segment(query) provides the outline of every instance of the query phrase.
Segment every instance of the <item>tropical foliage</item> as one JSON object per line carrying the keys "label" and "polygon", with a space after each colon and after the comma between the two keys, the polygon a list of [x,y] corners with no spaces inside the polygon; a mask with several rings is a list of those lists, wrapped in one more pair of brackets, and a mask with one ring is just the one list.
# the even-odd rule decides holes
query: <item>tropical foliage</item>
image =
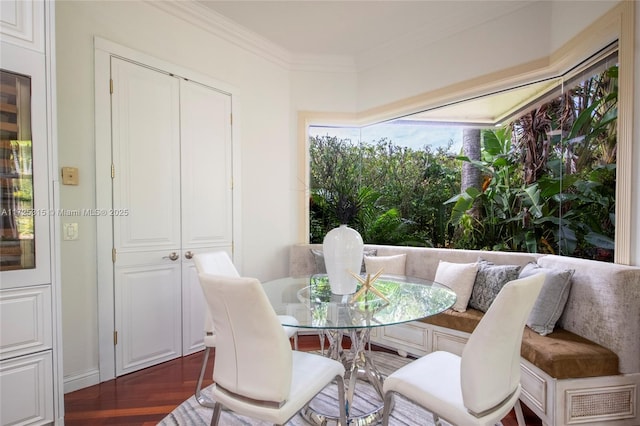
{"label": "tropical foliage", "polygon": [[311,138],[310,155],[311,161],[310,242],[321,242],[327,231],[340,224],[347,224],[360,232],[367,243],[425,246],[442,245],[448,238],[448,221],[451,208],[443,203],[460,191],[460,163],[445,149],[431,150],[428,146],[421,150],[415,150],[395,145],[387,139],[382,139],[372,144],[355,144],[350,141],[328,136]]}
{"label": "tropical foliage", "polygon": [[[503,128],[483,131],[482,161],[472,161],[465,157],[459,159],[471,163],[482,171],[484,178],[483,188],[471,188],[447,201],[454,204],[451,220],[463,237],[457,240],[458,247],[552,253],[613,261],[615,225],[617,82],[617,66],[585,81],[562,96],[529,112]],[[484,209],[481,218],[472,218],[468,212],[479,199]]]}
{"label": "tropical foliage", "polygon": [[[311,160],[310,241],[320,243],[328,230],[342,223],[348,224],[360,232],[367,243],[554,253],[613,261],[615,225],[617,82],[617,66],[612,68],[584,81],[557,98],[530,111],[503,127],[482,130],[480,159],[452,155],[448,148],[433,150],[427,145],[420,151],[401,147],[384,138],[372,144],[359,144],[329,136],[311,138],[310,156]],[[481,185],[468,187],[461,193],[462,163],[470,164],[481,172]]]}

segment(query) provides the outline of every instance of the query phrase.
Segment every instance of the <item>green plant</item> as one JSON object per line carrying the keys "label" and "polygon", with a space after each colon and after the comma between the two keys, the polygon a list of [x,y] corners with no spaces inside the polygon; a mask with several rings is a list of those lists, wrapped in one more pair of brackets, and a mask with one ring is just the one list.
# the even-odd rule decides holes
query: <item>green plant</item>
{"label": "green plant", "polygon": [[[613,260],[615,224],[615,170],[617,99],[617,68],[614,67],[580,84],[562,96],[529,112],[508,126],[483,132],[482,161],[472,161],[465,157],[458,159],[469,162],[482,171],[485,183],[482,188],[469,188],[463,193],[448,200],[453,206],[450,222],[457,230],[456,246],[462,248],[477,248],[555,253],[607,260]],[[477,220],[467,213],[477,200],[481,200],[482,217]]]}
{"label": "green plant", "polygon": [[459,171],[453,158],[443,149],[433,152],[427,147],[421,150],[414,150],[397,146],[385,138],[375,143],[356,145],[347,140],[328,137],[311,138],[311,193],[310,206],[311,242],[321,242],[327,231],[341,223],[346,223],[359,231],[367,243],[410,245],[446,245],[449,233],[446,224],[449,212],[442,202],[459,190]]}

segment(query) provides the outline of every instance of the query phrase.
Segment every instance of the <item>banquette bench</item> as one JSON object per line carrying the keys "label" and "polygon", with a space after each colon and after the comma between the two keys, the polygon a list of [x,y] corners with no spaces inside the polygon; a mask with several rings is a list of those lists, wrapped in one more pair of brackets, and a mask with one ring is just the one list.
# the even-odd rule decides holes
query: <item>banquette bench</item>
{"label": "banquette bench", "polygon": [[[521,269],[531,263],[548,270],[572,271],[567,301],[551,334],[542,335],[528,327],[524,331],[521,353],[522,402],[540,417],[545,425],[614,425],[639,426],[640,344],[640,268],[561,256],[489,251],[460,250],[374,245],[365,245],[365,252],[373,253],[382,260],[402,257],[406,275],[435,280],[440,261],[458,264],[466,264],[483,261],[496,265],[517,265]],[[463,312],[449,310],[441,314],[411,323],[376,329],[372,332],[372,342],[395,350],[402,355],[420,356],[436,350],[443,350],[460,354],[468,337],[482,317],[483,311],[469,307]],[[319,273],[318,254],[323,249],[321,244],[303,244],[290,247],[289,267],[292,277]]]}

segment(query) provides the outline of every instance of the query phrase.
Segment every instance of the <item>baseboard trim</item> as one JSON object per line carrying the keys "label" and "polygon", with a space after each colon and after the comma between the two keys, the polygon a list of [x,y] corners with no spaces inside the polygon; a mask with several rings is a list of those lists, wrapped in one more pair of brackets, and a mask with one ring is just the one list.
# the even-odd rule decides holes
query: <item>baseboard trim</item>
{"label": "baseboard trim", "polygon": [[94,369],[80,374],[69,376],[64,377],[64,394],[71,392],[91,386],[95,385],[100,383],[99,374],[99,369]]}

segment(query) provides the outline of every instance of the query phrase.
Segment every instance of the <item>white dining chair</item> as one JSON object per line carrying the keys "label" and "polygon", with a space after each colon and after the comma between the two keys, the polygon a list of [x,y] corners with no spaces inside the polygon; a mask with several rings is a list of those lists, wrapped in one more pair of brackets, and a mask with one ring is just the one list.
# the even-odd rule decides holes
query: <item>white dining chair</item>
{"label": "white dining chair", "polygon": [[392,373],[383,383],[384,403],[383,426],[388,426],[394,395],[399,394],[433,413],[435,422],[439,426],[441,418],[452,424],[461,426],[484,425],[495,425],[515,407],[518,425],[525,426],[523,415],[519,400],[521,391],[520,378],[520,351],[523,332],[529,314],[544,282],[544,273],[508,282],[501,290],[467,341],[461,356],[442,351],[437,351],[424,356]]}
{"label": "white dining chair", "polygon": [[[203,273],[214,274],[223,276],[236,277],[240,276],[230,257],[226,251],[219,250],[195,254],[193,258],[198,274]],[[216,336],[210,311],[207,307],[205,311],[204,328],[204,345],[205,347],[201,369],[196,385],[195,396],[199,404],[206,407],[213,408],[214,403],[202,395],[202,386],[211,349],[216,346]],[[296,327],[283,326],[288,338],[293,339],[294,349],[298,350],[298,336]],[[293,324],[298,321],[293,317],[283,315],[279,317],[281,323]]]}
{"label": "white dining chair", "polygon": [[319,393],[332,382],[336,381],[339,405],[340,425],[346,425],[345,391],[343,378],[345,369],[342,363],[317,354],[292,350],[290,343],[259,281],[253,278],[216,276],[200,273],[199,278],[212,316],[217,338],[216,357],[214,366],[212,392],[215,404],[211,425],[219,424],[222,408],[277,425],[283,425],[299,412]]}

